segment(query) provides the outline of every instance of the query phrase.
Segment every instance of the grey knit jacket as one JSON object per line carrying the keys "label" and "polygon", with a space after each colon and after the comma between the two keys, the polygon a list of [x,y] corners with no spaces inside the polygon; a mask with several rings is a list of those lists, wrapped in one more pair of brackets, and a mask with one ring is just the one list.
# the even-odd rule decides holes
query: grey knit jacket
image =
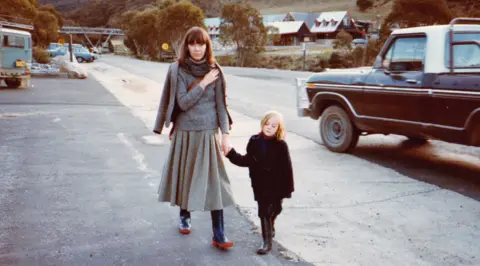
{"label": "grey knit jacket", "polygon": [[[191,83],[187,79],[188,85],[181,81],[186,78],[184,73],[180,74],[179,62],[175,62],[170,65],[165,81],[157,115],[153,130],[154,133],[161,134],[164,126],[169,127],[171,122],[179,122],[179,128],[186,130],[196,130],[207,129],[202,126],[194,125],[201,120],[213,122],[220,127],[222,133],[227,133],[233,122],[227,108],[226,99],[226,84],[223,71],[217,63],[216,66],[220,72],[220,81],[214,84],[221,84],[221,90],[215,85],[215,101],[216,109],[212,112],[211,106],[207,105],[205,99],[200,101],[202,97],[208,97],[208,95],[204,95],[208,89],[214,90],[212,83],[204,90],[197,85],[191,89],[189,93],[186,93],[186,88]],[[172,115],[175,105],[178,105],[183,112],[177,116],[177,121],[172,121]],[[206,108],[205,110],[211,118],[205,118],[206,113],[202,112],[202,105]],[[200,103],[198,107],[192,108],[196,103]],[[195,117],[196,112],[200,113],[200,117]]]}

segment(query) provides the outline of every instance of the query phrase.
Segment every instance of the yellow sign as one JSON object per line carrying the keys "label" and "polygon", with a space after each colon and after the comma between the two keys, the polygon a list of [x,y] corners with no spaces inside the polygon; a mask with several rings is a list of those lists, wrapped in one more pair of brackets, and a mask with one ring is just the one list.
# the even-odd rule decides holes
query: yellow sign
{"label": "yellow sign", "polygon": [[17,60],[16,62],[16,66],[17,68],[21,68],[26,66],[24,61],[21,60]]}
{"label": "yellow sign", "polygon": [[163,43],[162,48],[162,49],[166,51],[167,49],[168,51],[169,45],[167,43]]}
{"label": "yellow sign", "polygon": [[62,39],[59,39],[58,42],[58,43],[62,45],[66,42]]}

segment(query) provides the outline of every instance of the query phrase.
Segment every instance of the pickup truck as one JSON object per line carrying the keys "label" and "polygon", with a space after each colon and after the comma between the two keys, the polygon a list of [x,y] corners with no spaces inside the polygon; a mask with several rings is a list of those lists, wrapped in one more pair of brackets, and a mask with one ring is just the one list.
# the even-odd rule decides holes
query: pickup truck
{"label": "pickup truck", "polygon": [[399,29],[393,31],[379,53],[373,66],[353,69],[331,70],[313,74],[305,80],[296,79],[296,100],[298,116],[319,119],[319,132],[324,145],[333,152],[348,152],[355,148],[360,136],[371,134],[395,134],[405,136],[417,143],[424,143],[431,139],[472,146],[480,146],[480,19],[468,18],[455,18],[447,25],[438,25]]}

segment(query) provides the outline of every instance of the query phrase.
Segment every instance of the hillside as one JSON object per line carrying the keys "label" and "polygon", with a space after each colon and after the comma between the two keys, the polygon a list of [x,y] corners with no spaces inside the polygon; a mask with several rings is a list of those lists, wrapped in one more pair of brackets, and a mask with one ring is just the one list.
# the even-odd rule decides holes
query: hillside
{"label": "hillside", "polygon": [[[64,13],[67,18],[73,20],[82,25],[89,26],[117,26],[115,22],[117,17],[124,12],[132,10],[142,10],[153,6],[156,2],[162,0],[110,0],[106,1],[102,0],[39,0],[41,4],[51,3],[59,10]],[[256,1],[248,1],[263,14],[273,14],[291,12],[312,12],[335,11],[347,10],[356,19],[368,19],[375,20],[378,15],[381,21],[388,16],[393,4],[393,0],[374,0],[374,6],[365,12],[361,12],[356,5],[356,0],[254,0]],[[447,4],[455,14],[460,14],[464,16],[480,16],[480,0],[447,0]],[[220,2],[229,2],[232,0],[190,0],[195,4],[203,9],[207,17],[214,17],[220,15]]]}
{"label": "hillside", "polygon": [[[260,10],[261,14],[266,14],[285,13],[290,11],[303,12],[316,12],[329,11],[346,10],[350,11],[353,16],[358,19],[374,19],[377,14],[384,15],[389,12],[391,5],[391,0],[377,0],[378,7],[372,9],[365,13],[360,12],[356,6],[356,0],[258,0],[254,1],[249,1],[253,6]],[[92,3],[87,0],[39,0],[39,3],[44,4],[51,3],[59,10],[68,16],[72,16],[74,10],[81,10],[87,14],[94,10]],[[155,0],[111,0],[104,4],[108,6],[115,11],[111,15],[115,16],[126,11],[133,10],[141,10],[152,6]],[[219,4],[212,4],[212,2],[226,2],[229,0],[192,0],[193,3],[203,8],[208,17],[219,16]],[[96,4],[97,6],[102,4]]]}

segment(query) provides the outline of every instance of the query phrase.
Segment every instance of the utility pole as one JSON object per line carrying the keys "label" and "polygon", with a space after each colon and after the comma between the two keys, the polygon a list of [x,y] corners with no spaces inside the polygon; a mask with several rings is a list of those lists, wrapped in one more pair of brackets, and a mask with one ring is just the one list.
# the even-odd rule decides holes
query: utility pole
{"label": "utility pole", "polygon": [[69,50],[70,58],[70,62],[73,62],[73,56],[72,41],[72,34],[69,34]]}
{"label": "utility pole", "polygon": [[306,61],[306,43],[304,42],[302,43],[303,57],[303,71],[305,71]]}

